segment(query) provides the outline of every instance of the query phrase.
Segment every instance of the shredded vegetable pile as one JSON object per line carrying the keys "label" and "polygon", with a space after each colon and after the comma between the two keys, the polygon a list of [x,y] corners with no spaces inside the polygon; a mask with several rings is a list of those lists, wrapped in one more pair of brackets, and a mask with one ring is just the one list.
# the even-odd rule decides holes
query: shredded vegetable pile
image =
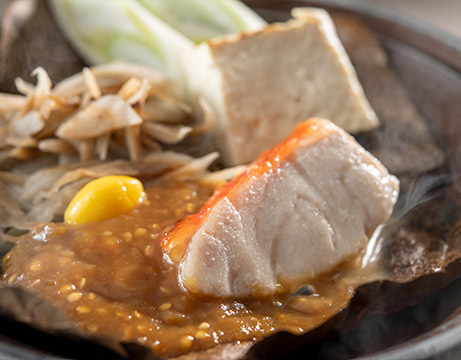
{"label": "shredded vegetable pile", "polygon": [[[2,170],[0,174],[0,223],[3,228],[10,226],[22,226],[29,221],[48,221],[60,219],[68,203],[78,190],[92,179],[113,174],[134,176],[148,183],[167,178],[188,179],[204,175],[210,164],[219,156],[215,152],[198,159],[173,151],[174,147],[188,136],[207,133],[213,126],[212,114],[202,102],[204,121],[198,125],[191,115],[191,108],[176,97],[174,85],[162,73],[145,66],[116,62],[90,68],[85,68],[82,72],[62,81],[53,87],[45,69],[37,68],[34,72],[38,80],[35,86],[20,79],[16,79],[16,86],[21,95],[0,94],[0,162]],[[209,179],[220,178],[215,175]]]}
{"label": "shredded vegetable pile", "polygon": [[[61,221],[67,205],[76,193],[91,180],[108,175],[124,175],[136,177],[146,185],[165,180],[199,179],[212,185],[221,183],[245,168],[239,167],[211,173],[206,170],[219,155],[214,152],[197,159],[189,155],[201,156],[213,149],[208,135],[214,124],[214,116],[210,106],[201,97],[193,101],[194,110],[180,98],[185,90],[178,61],[180,52],[191,47],[194,43],[216,36],[265,27],[266,22],[241,2],[232,0],[192,1],[184,8],[162,1],[133,1],[121,0],[106,2],[57,1],[49,0],[49,4],[57,21],[73,46],[88,64],[100,64],[53,85],[45,69],[38,67],[32,72],[37,78],[36,86],[17,77],[15,84],[19,95],[0,94],[0,228],[28,228],[31,222]],[[10,7],[10,13],[21,11],[20,7]],[[105,62],[120,59],[126,62]]]}

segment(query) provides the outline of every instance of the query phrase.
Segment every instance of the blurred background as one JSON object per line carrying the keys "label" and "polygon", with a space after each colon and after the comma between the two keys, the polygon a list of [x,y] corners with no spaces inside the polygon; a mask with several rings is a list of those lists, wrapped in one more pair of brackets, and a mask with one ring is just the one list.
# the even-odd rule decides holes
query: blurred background
{"label": "blurred background", "polygon": [[[371,4],[386,9],[397,11],[403,15],[408,16],[425,21],[432,24],[441,29],[461,37],[461,0],[336,0],[340,3],[354,2]],[[2,9],[10,0],[0,0],[0,14]],[[31,0],[19,0],[27,2]]]}
{"label": "blurred background", "polygon": [[461,37],[461,0],[347,0],[344,2],[357,2],[371,4],[382,8],[396,11],[403,15],[405,15],[422,20],[432,24],[441,29],[449,32]]}

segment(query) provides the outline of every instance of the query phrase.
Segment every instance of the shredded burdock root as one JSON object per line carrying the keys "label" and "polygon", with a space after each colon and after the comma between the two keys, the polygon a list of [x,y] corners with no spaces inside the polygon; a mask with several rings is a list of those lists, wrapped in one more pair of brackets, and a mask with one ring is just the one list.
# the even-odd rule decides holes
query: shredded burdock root
{"label": "shredded burdock root", "polygon": [[[37,84],[33,85],[19,78],[14,82],[20,95],[0,94],[0,191],[0,227],[21,226],[30,221],[49,221],[60,219],[67,204],[80,188],[93,179],[107,175],[127,175],[137,177],[147,184],[161,181],[196,179],[209,175],[207,169],[218,156],[215,152],[198,159],[173,151],[175,146],[189,136],[206,135],[212,128],[214,123],[212,110],[201,98],[197,101],[203,115],[203,121],[196,120],[192,115],[192,108],[180,100],[172,82],[161,73],[146,66],[116,62],[89,68],[58,83],[54,87],[46,71],[39,67],[32,72],[37,78]],[[204,178],[208,182],[221,182],[243,169],[238,168]]]}

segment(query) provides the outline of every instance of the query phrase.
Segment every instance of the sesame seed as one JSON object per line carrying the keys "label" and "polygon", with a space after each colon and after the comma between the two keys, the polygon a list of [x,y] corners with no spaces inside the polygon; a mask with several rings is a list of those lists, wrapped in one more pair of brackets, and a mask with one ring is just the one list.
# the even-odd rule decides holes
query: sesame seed
{"label": "sesame seed", "polygon": [[79,313],[88,313],[90,312],[90,308],[89,308],[85,306],[77,306],[76,309]]}
{"label": "sesame seed", "polygon": [[34,281],[30,284],[30,287],[33,287],[41,282],[41,281],[42,280],[38,279]]}
{"label": "sesame seed", "polygon": [[194,339],[194,337],[190,335],[188,335],[181,338],[181,347],[184,349],[190,349],[193,343]]}
{"label": "sesame seed", "polygon": [[67,298],[68,301],[70,302],[74,302],[80,300],[81,296],[82,298],[82,293],[80,292],[74,292],[70,294],[69,294]]}
{"label": "sesame seed", "polygon": [[202,322],[199,326],[198,328],[202,330],[204,330],[210,328],[210,324],[207,322]]}
{"label": "sesame seed", "polygon": [[188,203],[187,202],[186,207],[187,212],[192,213],[195,211],[195,207],[192,203]]}
{"label": "sesame seed", "polygon": [[107,230],[103,232],[103,235],[106,236],[111,236],[113,234],[112,231]]}
{"label": "sesame seed", "polygon": [[80,282],[79,287],[81,289],[86,285],[87,279],[84,277],[83,276]]}
{"label": "sesame seed", "polygon": [[145,255],[151,257],[154,255],[154,248],[152,246],[148,245],[147,247],[146,245],[145,251]]}
{"label": "sesame seed", "polygon": [[94,300],[96,298],[96,294],[95,294],[92,292],[91,291],[88,295],[88,300]]}
{"label": "sesame seed", "polygon": [[137,236],[142,236],[146,234],[147,232],[148,231],[144,228],[140,227],[138,227],[135,231],[134,235]]}
{"label": "sesame seed", "polygon": [[159,308],[161,311],[162,309],[162,311],[171,309],[172,305],[171,303],[166,303],[162,304]]}

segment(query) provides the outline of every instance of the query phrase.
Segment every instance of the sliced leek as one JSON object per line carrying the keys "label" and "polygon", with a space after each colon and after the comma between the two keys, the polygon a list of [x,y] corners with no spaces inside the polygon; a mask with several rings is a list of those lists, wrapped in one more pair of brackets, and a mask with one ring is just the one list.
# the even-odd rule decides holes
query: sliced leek
{"label": "sliced leek", "polygon": [[92,66],[117,59],[151,66],[162,71],[177,82],[181,89],[184,83],[179,59],[181,54],[198,42],[219,36],[250,30],[259,30],[267,24],[262,18],[238,0],[49,0],[55,16],[64,33],[84,60]]}
{"label": "sliced leek", "polygon": [[256,13],[241,2],[237,0],[137,0],[152,13],[191,40],[196,43],[216,37],[251,30],[259,30],[268,24]]}
{"label": "sliced leek", "polygon": [[103,63],[117,59],[149,65],[160,70],[177,81],[182,82],[178,58],[180,53],[191,47],[193,43],[177,31],[155,16],[139,3],[133,0],[112,0],[108,1],[94,0],[50,0],[51,6],[57,20],[65,34],[85,61],[91,65]]}

